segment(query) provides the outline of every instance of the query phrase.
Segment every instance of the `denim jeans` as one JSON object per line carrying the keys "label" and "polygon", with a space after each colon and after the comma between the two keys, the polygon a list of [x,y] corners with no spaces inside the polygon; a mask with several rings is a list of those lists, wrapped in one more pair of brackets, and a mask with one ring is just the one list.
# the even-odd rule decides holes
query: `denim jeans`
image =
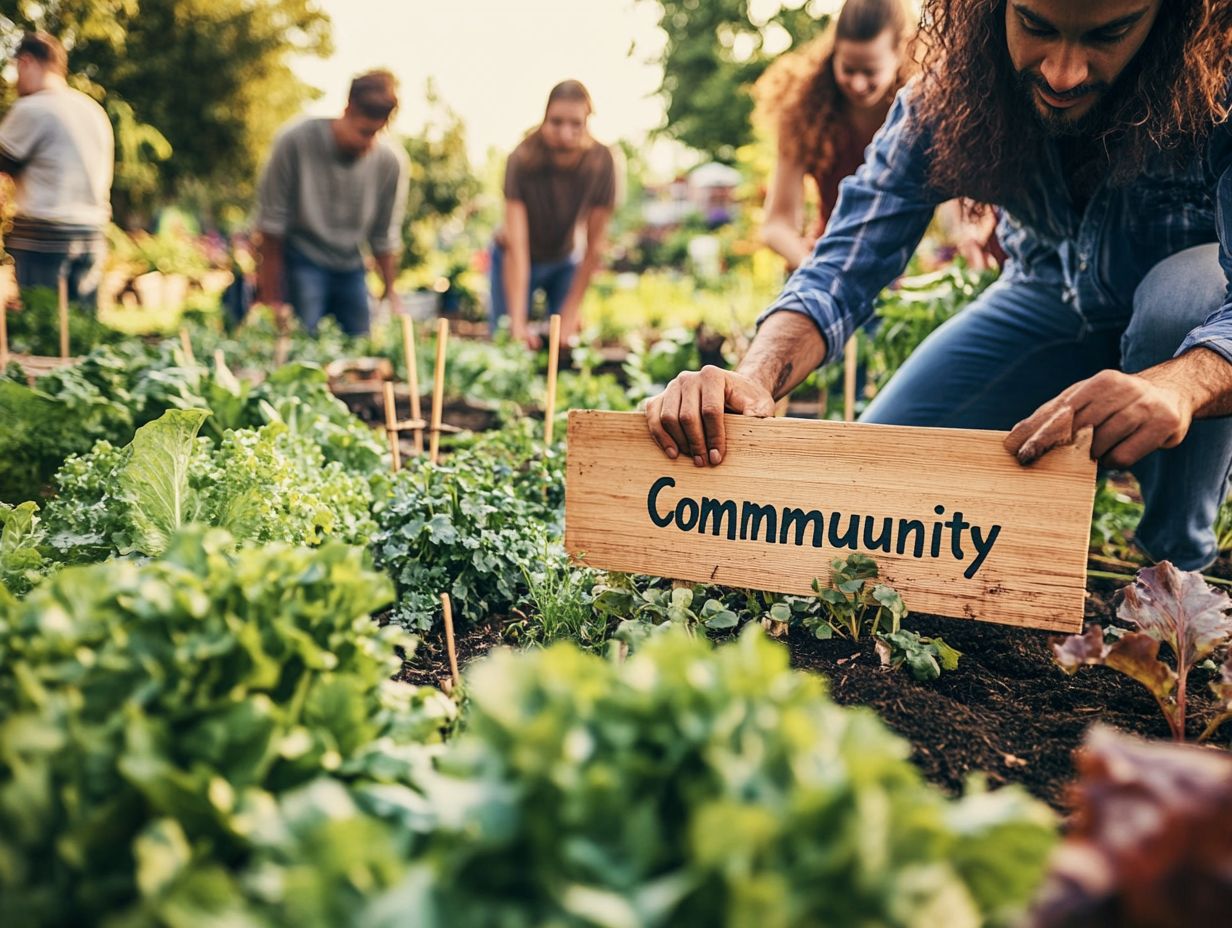
{"label": "denim jeans", "polygon": [[[573,280],[577,265],[571,257],[557,262],[531,262],[528,301],[528,314],[532,306],[536,291],[543,291],[549,316],[560,313]],[[504,262],[504,249],[493,243],[490,253],[490,293],[489,318],[491,330],[495,332],[502,318],[507,315],[507,303],[503,280]]]}
{"label": "denim jeans", "polygon": [[352,270],[336,271],[317,265],[291,247],[284,249],[284,269],[287,298],[301,322],[309,333],[315,335],[321,319],[328,314],[335,317],[346,334],[352,336],[367,334],[370,324],[369,295],[366,282],[366,273],[363,265]]}
{"label": "denim jeans", "polygon": [[69,302],[91,312],[97,310],[97,293],[102,274],[103,252],[99,250],[72,255],[61,253],[40,252],[14,248],[9,251],[14,259],[17,284],[20,290],[36,287],[46,287],[57,291],[61,277],[67,279],[67,293]]}
{"label": "denim jeans", "polygon": [[[968,307],[929,336],[872,402],[859,421],[871,423],[1006,430],[1068,386],[1103,369],[1116,368],[1133,373],[1170,359],[1190,330],[1221,306],[1227,282],[1219,263],[1217,243],[1182,250],[1152,267],[1134,292],[1132,315],[1090,323],[1062,295],[1055,283],[1009,278],[996,282]],[[1232,418],[1195,421],[1181,445],[1149,454],[1132,469],[1141,487],[1145,511],[1136,532],[1135,542],[1152,558],[1169,560],[1182,569],[1202,569],[1217,556],[1213,526],[1220,505],[1227,495],[1232,451]]]}

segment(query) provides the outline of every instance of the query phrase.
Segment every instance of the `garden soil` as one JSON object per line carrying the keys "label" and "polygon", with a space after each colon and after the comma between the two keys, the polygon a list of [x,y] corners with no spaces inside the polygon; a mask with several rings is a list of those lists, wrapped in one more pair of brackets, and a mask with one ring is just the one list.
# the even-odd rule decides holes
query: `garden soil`
{"label": "garden soil", "polygon": [[[871,706],[889,727],[910,741],[913,760],[929,780],[956,794],[970,775],[982,773],[993,787],[1016,782],[1063,813],[1069,809],[1068,787],[1075,775],[1074,755],[1088,726],[1097,721],[1147,737],[1167,740],[1170,732],[1153,698],[1141,685],[1106,668],[1084,668],[1074,676],[1066,676],[1052,661],[1049,633],[985,623],[914,614],[903,624],[923,635],[938,636],[963,653],[958,669],[930,682],[915,681],[906,670],[884,671],[870,643],[814,639],[805,629],[794,629],[785,640],[794,667],[826,676],[833,699],[843,704]],[[439,634],[426,637],[414,661],[405,665],[401,679],[417,684],[438,685],[449,676],[447,657]],[[1088,586],[1086,620],[1107,624],[1114,619],[1119,582],[1092,579]],[[463,665],[503,642],[500,622],[468,629],[458,637],[459,660]],[[1207,670],[1197,670],[1190,676],[1191,718],[1212,705],[1208,685],[1215,675]],[[1232,577],[1232,565],[1223,560],[1211,574]],[[1196,737],[1202,726],[1196,719],[1190,723],[1189,737]],[[1226,744],[1231,734],[1225,728],[1218,743]]]}

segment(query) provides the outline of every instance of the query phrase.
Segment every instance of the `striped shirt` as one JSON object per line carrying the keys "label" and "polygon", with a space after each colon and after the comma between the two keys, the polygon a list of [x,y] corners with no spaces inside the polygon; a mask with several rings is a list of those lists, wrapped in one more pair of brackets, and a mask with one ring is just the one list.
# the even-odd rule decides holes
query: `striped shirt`
{"label": "striped shirt", "polygon": [[[1115,187],[1101,181],[1081,214],[1072,206],[1055,144],[1048,142],[1046,158],[1028,181],[1021,203],[1001,204],[998,237],[1008,256],[1001,278],[1053,284],[1091,328],[1111,325],[1130,317],[1135,288],[1156,263],[1188,247],[1219,241],[1221,265],[1232,282],[1232,127],[1226,122],[1214,128],[1204,151],[1183,165],[1159,152],[1131,184]],[[875,296],[904,270],[942,197],[927,185],[929,133],[914,120],[909,86],[901,90],[885,122],[867,150],[864,166],[841,183],[838,204],[810,259],[792,274],[780,296],[757,320],[783,310],[804,313],[814,321],[827,342],[827,359],[841,358],[841,345],[872,315]],[[1202,345],[1232,362],[1232,283],[1223,305],[1188,334],[1176,354]]]}

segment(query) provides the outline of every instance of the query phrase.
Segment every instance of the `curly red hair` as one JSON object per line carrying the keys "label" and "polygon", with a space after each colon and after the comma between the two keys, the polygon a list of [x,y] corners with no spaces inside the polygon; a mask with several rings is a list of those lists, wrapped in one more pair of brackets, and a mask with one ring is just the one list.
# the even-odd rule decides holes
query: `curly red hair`
{"label": "curly red hair", "polygon": [[803,166],[808,174],[815,176],[828,172],[849,130],[843,117],[846,101],[836,83],[834,72],[835,45],[838,40],[871,41],[887,30],[891,31],[899,51],[900,64],[891,93],[896,93],[916,71],[916,64],[912,53],[915,18],[907,0],[847,0],[839,14],[818,37],[801,47],[778,58],[759,79],[753,89],[756,106],[753,121],[774,127],[778,134],[779,150],[782,156]]}

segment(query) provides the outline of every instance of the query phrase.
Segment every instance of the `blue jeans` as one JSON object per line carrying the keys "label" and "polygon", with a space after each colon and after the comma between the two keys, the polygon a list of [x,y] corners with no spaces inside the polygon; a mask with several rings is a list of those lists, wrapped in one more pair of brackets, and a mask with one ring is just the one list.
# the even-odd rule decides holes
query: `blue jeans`
{"label": "blue jeans", "polygon": [[[571,257],[555,262],[531,262],[528,301],[528,314],[532,307],[536,291],[543,290],[549,317],[560,312],[573,280],[577,265]],[[491,330],[494,334],[502,318],[507,315],[507,303],[503,280],[504,260],[504,249],[494,242],[490,251],[490,294],[489,317]]]}
{"label": "blue jeans", "polygon": [[9,249],[14,259],[17,284],[20,290],[36,287],[47,287],[54,291],[58,290],[60,279],[67,278],[68,301],[91,312],[97,310],[97,293],[102,274],[103,252],[99,250],[73,255],[32,251],[21,249]]}
{"label": "blue jeans", "polygon": [[[1022,279],[997,281],[968,307],[928,337],[872,402],[859,421],[871,423],[1006,430],[1067,387],[1108,367],[1136,372],[1170,359],[1188,332],[1221,305],[1227,282],[1218,260],[1218,244],[1208,244],[1181,251],[1154,266],[1135,290],[1131,315],[1090,324],[1062,295],[1058,285]],[[1219,507],[1227,496],[1232,450],[1232,417],[1195,421],[1180,446],[1151,453],[1132,469],[1140,484],[1145,508],[1134,540],[1152,559],[1169,560],[1182,569],[1203,569],[1217,554],[1213,527]]]}
{"label": "blue jeans", "polygon": [[308,333],[315,335],[321,319],[327,314],[335,316],[346,335],[353,336],[367,334],[370,324],[369,301],[365,270],[362,265],[352,270],[336,271],[320,267],[291,247],[284,247],[284,271],[287,299]]}

